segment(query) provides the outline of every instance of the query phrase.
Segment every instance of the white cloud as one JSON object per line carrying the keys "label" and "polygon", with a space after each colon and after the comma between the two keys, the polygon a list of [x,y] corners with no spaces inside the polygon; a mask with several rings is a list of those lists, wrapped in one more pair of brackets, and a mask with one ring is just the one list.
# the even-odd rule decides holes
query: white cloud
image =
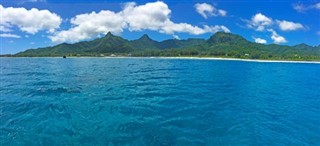
{"label": "white cloud", "polygon": [[210,26],[205,25],[204,27],[206,31],[211,32],[215,32],[213,33],[220,31],[226,32],[229,33],[231,32],[228,28],[222,25],[218,26],[220,25]]}
{"label": "white cloud", "polygon": [[268,31],[272,33],[271,38],[274,42],[276,44],[282,43],[286,43],[287,41],[284,37],[279,35],[280,34],[276,34],[278,33],[276,32],[272,29],[268,29]]}
{"label": "white cloud", "polygon": [[304,29],[304,26],[302,24],[298,23],[296,23],[284,20],[280,21],[281,20],[278,20],[276,21],[279,27],[282,31],[291,31],[295,30]]}
{"label": "white cloud", "polygon": [[28,10],[24,8],[18,8],[8,7],[6,8],[1,5],[0,6],[1,16],[2,18],[0,26],[0,31],[4,32],[8,32],[11,31],[12,27],[16,26],[17,27],[22,31],[32,34],[34,34],[42,30],[46,30],[49,32],[53,32],[60,26],[62,19],[58,15],[47,10],[39,10],[35,8]]}
{"label": "white cloud", "polygon": [[[248,20],[244,19],[243,21],[247,23],[247,27],[250,28],[254,29],[254,30],[263,32],[267,31],[271,32],[271,39],[277,44],[282,43],[286,43],[287,41],[284,37],[279,35],[274,29],[277,25],[279,28],[279,30],[284,31],[293,31],[301,29],[305,29],[305,28],[301,23],[293,22],[285,20],[275,20],[275,23],[273,19],[264,15],[260,13],[258,13],[253,16],[252,16],[250,20]],[[265,40],[258,38],[254,38],[256,43],[266,43],[266,40]]]}
{"label": "white cloud", "polygon": [[220,15],[221,16],[226,16],[227,15],[227,11],[219,9],[218,12]]}
{"label": "white cloud", "polygon": [[70,20],[71,24],[75,26],[75,27],[70,28],[69,30],[65,30],[58,32],[57,32],[52,36],[48,37],[54,42],[63,42],[67,41],[72,42],[76,42],[90,38],[95,37],[102,33],[105,34],[108,32],[111,32],[117,34],[121,33],[126,25],[126,24],[123,18],[118,14],[111,11],[105,11],[103,10],[98,13],[94,12],[87,14],[81,14],[76,16]]}
{"label": "white cloud", "polygon": [[268,42],[264,39],[260,38],[254,38],[255,42],[258,43],[262,44],[266,44]]}
{"label": "white cloud", "polygon": [[305,5],[301,4],[293,4],[293,9],[294,9],[298,12],[303,12],[307,10],[307,7]]}
{"label": "white cloud", "polygon": [[273,20],[270,18],[269,18],[266,16],[260,13],[258,13],[253,16],[252,17],[250,21],[248,21],[247,26],[250,28],[252,28],[258,31],[264,31],[266,27],[271,26],[273,24]]}
{"label": "white cloud", "polygon": [[301,3],[297,3],[293,4],[293,9],[294,9],[298,12],[302,13],[308,10],[315,9],[320,10],[320,2],[310,5],[305,5]]}
{"label": "white cloud", "polygon": [[198,35],[210,32],[213,33],[220,31],[229,32],[231,31],[226,27],[222,25],[220,26],[217,25],[213,26],[204,25],[203,29],[197,26],[193,26],[189,24],[185,23],[174,23],[170,21],[166,23],[161,27],[160,32],[168,34],[173,34],[176,32],[181,32],[188,33],[194,35]]}
{"label": "white cloud", "polygon": [[215,8],[215,7],[209,4],[205,3],[198,3],[194,5],[195,8],[198,13],[206,19],[211,16],[226,16],[227,14],[228,13],[224,10]]}
{"label": "white cloud", "polygon": [[13,34],[7,33],[2,33],[1,32],[0,37],[13,38],[21,38],[21,36]]}
{"label": "white cloud", "polygon": [[179,40],[180,40],[180,37],[177,35],[173,35],[173,38]]}
{"label": "white cloud", "polygon": [[247,23],[247,27],[254,29],[257,31],[265,31],[265,30],[274,28],[275,24],[281,29],[279,30],[286,31],[293,31],[301,29],[305,29],[305,28],[301,23],[293,22],[285,20],[275,20],[276,23],[274,23],[273,19],[264,15],[260,13],[258,13],[251,17],[251,20],[243,20]]}
{"label": "white cloud", "polygon": [[316,4],[315,3],[314,8],[315,8],[320,10],[320,2]]}
{"label": "white cloud", "polygon": [[13,31],[9,28],[7,27],[11,27],[4,23],[2,24],[0,24],[0,32],[8,32]]}
{"label": "white cloud", "polygon": [[190,24],[186,23],[175,23],[170,20],[171,11],[165,3],[160,1],[156,1],[158,2],[147,3],[143,5],[136,5],[136,3],[126,3],[121,11],[117,13],[112,11],[103,10],[98,13],[94,12],[87,14],[81,14],[74,17],[70,21],[73,27],[68,30],[64,30],[56,33],[49,37],[53,42],[77,42],[83,40],[90,39],[106,33],[111,32],[116,34],[120,34],[124,29],[128,29],[130,31],[136,31],[149,30],[158,31],[162,33],[173,35],[176,33],[188,33],[193,35],[197,35],[207,33],[213,33],[219,31],[231,32],[228,28],[224,26],[209,26],[205,25],[202,27],[194,26]]}
{"label": "white cloud", "polygon": [[127,3],[124,8],[121,12],[119,12],[121,16],[125,19],[129,26],[129,30],[132,31],[139,31],[145,29],[155,30],[159,30],[164,24],[165,23],[170,23],[169,16],[171,12],[171,11],[165,3],[159,1],[157,2],[151,3],[147,3],[144,5],[137,6],[135,3]]}
{"label": "white cloud", "polygon": [[40,2],[46,2],[46,0],[15,0],[15,2],[17,2],[19,4],[29,3]]}
{"label": "white cloud", "polygon": [[173,34],[176,32],[182,32],[191,34],[196,35],[202,34],[210,32],[224,31],[226,29],[222,30],[222,29],[219,30],[207,29],[214,26],[207,27],[209,26],[204,26],[204,28],[201,28],[197,26],[192,26],[191,24],[185,23],[175,23],[170,20],[170,17],[171,11],[166,4],[160,1],[156,1],[158,2],[148,3],[144,4],[146,5],[140,5],[138,6],[134,3],[127,3],[122,11],[118,13],[124,18],[124,19],[128,25],[128,30],[133,31],[147,30],[145,29],[158,31],[167,34]]}

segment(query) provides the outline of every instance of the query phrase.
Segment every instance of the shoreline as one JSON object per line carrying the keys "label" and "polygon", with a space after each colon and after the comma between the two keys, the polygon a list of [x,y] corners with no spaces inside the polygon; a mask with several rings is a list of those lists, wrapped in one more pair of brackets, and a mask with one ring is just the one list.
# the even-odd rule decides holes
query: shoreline
{"label": "shoreline", "polygon": [[[211,60],[230,61],[238,61],[251,62],[270,63],[301,63],[316,64],[320,64],[320,61],[300,61],[282,60],[271,60],[253,59],[249,59],[233,58],[215,57],[157,57],[134,57],[124,56],[120,56],[110,57],[112,56],[98,57],[85,56],[81,57],[67,57],[67,59],[74,58],[104,58],[109,59],[126,58],[130,58],[135,59],[133,58],[140,59],[142,58],[147,59],[179,59],[198,60]],[[62,58],[60,57],[0,57],[1,58]]]}
{"label": "shoreline", "polygon": [[269,60],[253,59],[248,59],[234,58],[230,58],[214,57],[156,57],[154,58],[159,58],[176,59],[190,59],[207,60],[213,60],[230,61],[238,61],[251,62],[274,63],[305,63],[316,64],[320,64],[320,61],[298,61],[282,60]]}

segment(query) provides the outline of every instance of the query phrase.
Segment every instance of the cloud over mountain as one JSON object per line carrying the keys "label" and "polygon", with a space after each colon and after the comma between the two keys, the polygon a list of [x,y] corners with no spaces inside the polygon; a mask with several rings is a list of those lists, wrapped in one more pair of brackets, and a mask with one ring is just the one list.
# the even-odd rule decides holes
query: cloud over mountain
{"label": "cloud over mountain", "polygon": [[282,43],[286,43],[287,41],[284,37],[279,35],[277,32],[272,29],[268,29],[269,32],[271,32],[271,38],[274,42],[276,44]]}
{"label": "cloud over mountain", "polygon": [[138,5],[134,2],[126,3],[123,8],[120,12],[115,12],[107,10],[103,10],[98,13],[94,12],[86,14],[81,14],[74,17],[69,22],[74,26],[68,30],[64,30],[56,33],[49,38],[54,42],[75,42],[95,37],[101,34],[106,34],[107,32],[111,32],[117,34],[122,33],[126,28],[130,31],[134,31],[151,30],[166,34],[177,36],[176,33],[187,33],[193,35],[198,35],[206,33],[214,33],[218,31],[231,32],[226,26],[220,25],[211,26],[205,25],[201,27],[192,25],[187,23],[177,23],[173,22],[170,18],[171,11],[166,3],[159,1],[153,2],[142,5]]}
{"label": "cloud over mountain", "polygon": [[255,43],[266,44],[268,42],[264,39],[260,38],[254,38]]}
{"label": "cloud over mountain", "polygon": [[[253,15],[250,20],[243,20],[246,22],[246,26],[249,28],[253,29],[258,32],[271,32],[271,39],[277,44],[282,43],[286,43],[287,41],[284,37],[279,35],[275,30],[276,29],[278,29],[282,31],[295,31],[303,29],[305,29],[305,26],[304,26],[300,23],[290,21],[286,20],[275,20],[270,17],[268,17],[261,13],[256,13],[258,14]],[[259,38],[255,38],[255,42],[260,43],[265,43],[266,41]]]}
{"label": "cloud over mountain", "polygon": [[271,26],[273,24],[273,20],[270,18],[260,13],[258,13],[253,16],[252,17],[250,21],[248,21],[247,26],[250,28],[252,28],[256,30],[257,31],[264,31],[266,27]]}

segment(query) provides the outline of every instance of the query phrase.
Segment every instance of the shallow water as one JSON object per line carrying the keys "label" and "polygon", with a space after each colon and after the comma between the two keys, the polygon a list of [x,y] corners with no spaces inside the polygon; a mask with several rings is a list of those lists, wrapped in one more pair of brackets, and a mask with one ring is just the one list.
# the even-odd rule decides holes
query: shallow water
{"label": "shallow water", "polygon": [[0,70],[1,81],[0,88],[0,100],[1,112],[0,135],[1,145],[145,145],[289,145],[320,145],[320,64],[270,63],[234,61],[210,60],[168,59],[129,58],[0,58],[1,63]]}

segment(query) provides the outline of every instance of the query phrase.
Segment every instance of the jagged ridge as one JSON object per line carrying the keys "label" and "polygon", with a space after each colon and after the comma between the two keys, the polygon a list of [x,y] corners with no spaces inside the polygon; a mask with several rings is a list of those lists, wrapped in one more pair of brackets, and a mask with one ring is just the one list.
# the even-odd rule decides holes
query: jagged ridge
{"label": "jagged ridge", "polygon": [[119,36],[116,36],[108,32],[104,37],[89,41],[80,42],[72,44],[63,43],[55,46],[35,49],[30,49],[16,54],[13,56],[52,56],[71,55],[94,56],[101,54],[123,54],[121,55],[132,54],[138,56],[226,56],[239,58],[266,59],[307,59],[316,60],[320,59],[320,46],[313,47],[305,44],[301,44],[294,46],[285,46],[273,44],[268,45],[264,45],[251,42],[238,35],[232,34],[231,33],[217,32],[207,40],[201,39],[193,39],[181,40],[173,39],[165,40],[160,42],[153,40],[146,34],[139,38],[140,39],[130,41]]}

